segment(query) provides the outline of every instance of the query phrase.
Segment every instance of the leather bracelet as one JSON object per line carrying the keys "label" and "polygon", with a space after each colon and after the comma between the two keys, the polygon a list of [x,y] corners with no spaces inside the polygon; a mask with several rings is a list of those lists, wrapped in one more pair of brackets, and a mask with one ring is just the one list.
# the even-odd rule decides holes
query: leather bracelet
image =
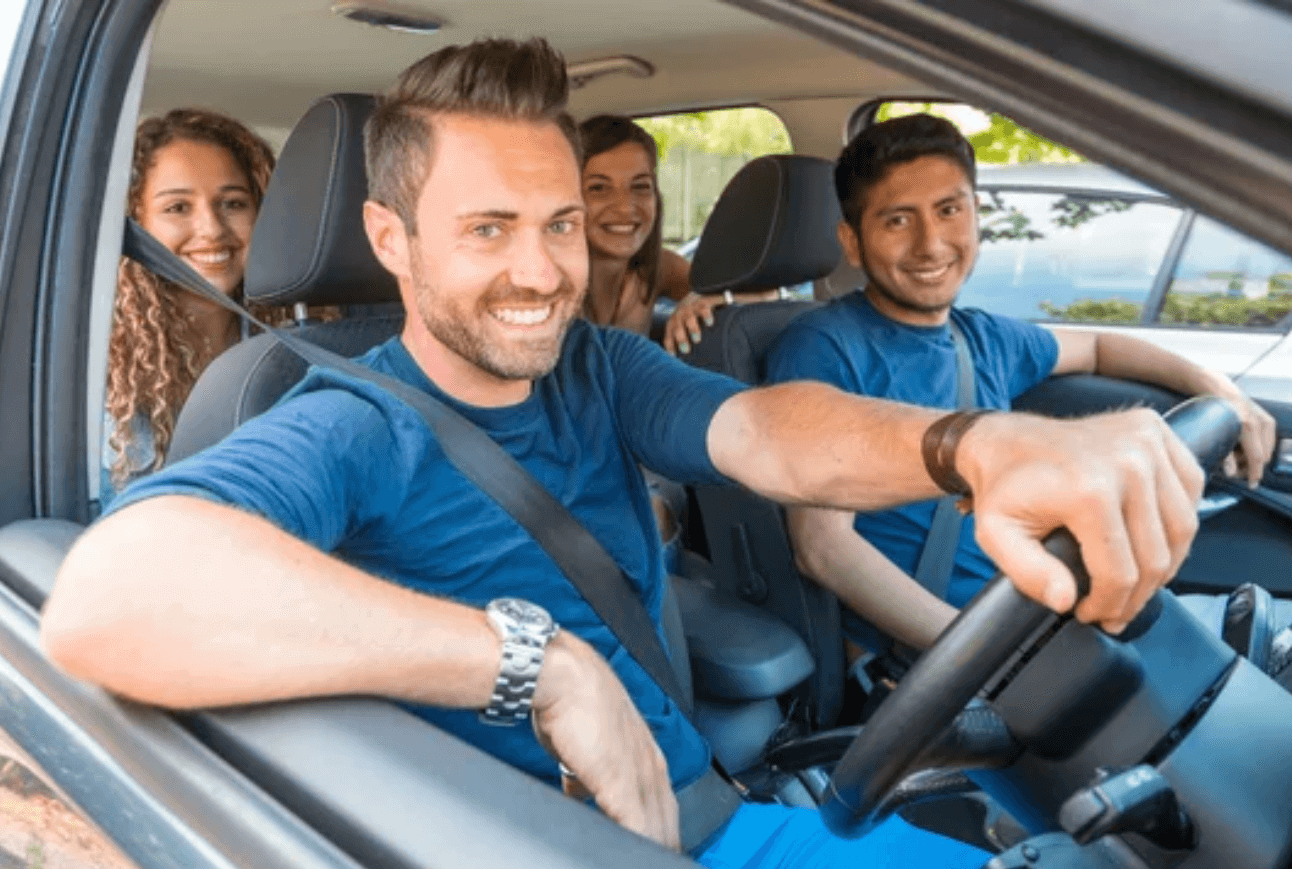
{"label": "leather bracelet", "polygon": [[944,491],[952,495],[967,496],[972,494],[970,486],[955,468],[956,451],[964,434],[982,417],[995,411],[991,409],[976,409],[969,411],[959,411],[943,416],[930,425],[922,439],[922,455],[926,469],[931,479]]}

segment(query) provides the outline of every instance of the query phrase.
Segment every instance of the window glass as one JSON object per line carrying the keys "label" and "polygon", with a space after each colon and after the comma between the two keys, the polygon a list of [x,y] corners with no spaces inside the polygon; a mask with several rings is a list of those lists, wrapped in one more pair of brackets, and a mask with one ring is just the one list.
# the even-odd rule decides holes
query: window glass
{"label": "window glass", "polygon": [[1179,209],[1165,204],[1074,193],[1007,191],[980,188],[980,252],[974,272],[962,290],[959,304],[1021,318],[1084,322],[1134,323],[1139,319],[1179,219]]}
{"label": "window glass", "polygon": [[19,869],[136,869],[135,864],[126,857],[96,828],[75,811],[59,793],[41,769],[4,731],[0,729],[0,867]]}
{"label": "window glass", "polygon": [[1278,252],[1203,217],[1198,217],[1193,225],[1168,289],[1160,319],[1162,323],[1258,328],[1275,326],[1292,311],[1292,258]]}
{"label": "window glass", "polygon": [[663,204],[663,235],[665,244],[688,257],[716,201],[730,179],[751,159],[768,154],[787,153],[792,150],[788,133],[778,116],[764,108],[746,107],[658,116],[636,120],[655,137],[659,152],[659,186]]}
{"label": "window glass", "polygon": [[19,0],[11,0],[11,2],[0,4],[0,74],[8,68],[8,63],[23,15],[27,4]]}

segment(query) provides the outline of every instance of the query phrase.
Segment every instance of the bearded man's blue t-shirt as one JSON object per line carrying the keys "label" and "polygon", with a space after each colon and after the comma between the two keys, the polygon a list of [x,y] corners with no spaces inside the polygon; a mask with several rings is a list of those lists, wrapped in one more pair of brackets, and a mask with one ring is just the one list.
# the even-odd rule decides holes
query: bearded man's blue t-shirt
{"label": "bearded man's blue t-shirt", "polygon": [[[768,353],[767,381],[813,380],[826,382],[850,393],[951,410],[956,407],[956,353],[948,326],[922,327],[895,322],[876,309],[860,289],[794,319]],[[1050,332],[1034,324],[973,309],[952,309],[950,315],[964,334],[973,359],[978,407],[1009,410],[1012,400],[1049,376],[1058,359],[1058,343]],[[853,527],[908,575],[913,575],[938,502],[925,501],[890,510],[858,513]],[[996,572],[994,564],[975,542],[972,514],[964,520],[953,572],[945,599],[955,607],[962,607]],[[868,632],[850,624],[851,614],[846,614],[845,629],[851,636],[866,636]]]}
{"label": "bearded man's blue t-shirt", "polygon": [[[331,370],[314,368],[275,408],[241,426],[217,446],[135,483],[112,504],[112,512],[142,499],[165,494],[192,495],[237,506],[263,516],[287,532],[363,570],[413,589],[480,607],[496,597],[519,596],[544,606],[561,626],[593,645],[616,671],[665,753],[675,787],[689,785],[710,766],[707,744],[661,689],[648,677],[530,535],[484,493],[455,470],[418,412],[374,385]],[[602,543],[623,569],[659,626],[664,577],[661,545],[640,465],[679,482],[727,482],[710,461],[705,439],[713,413],[743,385],[679,362],[636,334],[574,322],[554,371],[535,382],[530,396],[518,404],[499,408],[470,407],[449,397],[429,380],[397,338],[378,346],[358,361],[445,400],[506,449]],[[413,712],[515,766],[552,783],[560,781],[556,761],[540,747],[530,726],[500,727],[483,724],[475,711],[410,705]]]}

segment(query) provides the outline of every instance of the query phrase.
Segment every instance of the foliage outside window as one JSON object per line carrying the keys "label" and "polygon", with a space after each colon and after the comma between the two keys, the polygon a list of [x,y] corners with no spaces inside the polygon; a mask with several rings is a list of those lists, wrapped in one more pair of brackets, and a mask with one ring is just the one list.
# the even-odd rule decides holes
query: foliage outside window
{"label": "foliage outside window", "polygon": [[781,120],[768,109],[751,107],[678,114],[636,119],[652,135],[660,150],[659,183],[663,204],[663,233],[665,242],[673,246],[682,245],[699,234],[720,194],[732,176],[751,159],[768,154],[786,153],[792,150],[788,134]]}
{"label": "foliage outside window", "polygon": [[1199,217],[1195,222],[1167,292],[1160,318],[1160,322],[1186,325],[1267,328],[1275,327],[1292,312],[1292,259],[1205,218]]}
{"label": "foliage outside window", "polygon": [[973,147],[978,162],[990,164],[1043,163],[1061,163],[1084,162],[1084,158],[1076,152],[1033,133],[1003,115],[986,112],[965,104],[937,102],[892,102],[881,105],[876,115],[877,122],[916,113],[926,113],[946,118],[957,125]]}

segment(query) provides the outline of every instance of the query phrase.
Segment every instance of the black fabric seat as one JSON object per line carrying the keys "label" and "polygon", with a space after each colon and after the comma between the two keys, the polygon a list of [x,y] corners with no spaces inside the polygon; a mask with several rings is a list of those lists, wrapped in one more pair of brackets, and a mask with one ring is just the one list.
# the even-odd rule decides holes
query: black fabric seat
{"label": "black fabric seat", "polygon": [[[401,331],[403,319],[397,283],[374,257],[363,230],[362,205],[368,194],[362,147],[362,126],[376,103],[370,95],[338,94],[319,99],[302,117],[287,140],[269,185],[254,230],[244,282],[247,303],[280,306],[339,306],[347,315],[336,321],[294,327],[301,337],[346,356],[356,356]],[[243,422],[266,410],[305,374],[306,364],[269,335],[256,335],[223,353],[203,372],[179,416],[166,464],[172,464],[217,442]]]}
{"label": "black fabric seat", "polygon": [[[842,257],[835,230],[841,216],[833,187],[832,164],[819,158],[797,155],[776,155],[752,160],[729,182],[704,228],[691,271],[692,287],[699,293],[763,289],[815,280],[833,272]],[[765,608],[792,626],[809,647],[818,668],[798,691],[813,727],[824,728],[834,724],[841,706],[845,664],[837,598],[797,572],[780,507],[740,487],[700,486],[694,491],[717,583],[726,591]],[[693,365],[725,373],[752,385],[765,378],[765,355],[786,324],[817,303],[783,301],[720,307],[715,313],[715,322],[686,358]]]}

